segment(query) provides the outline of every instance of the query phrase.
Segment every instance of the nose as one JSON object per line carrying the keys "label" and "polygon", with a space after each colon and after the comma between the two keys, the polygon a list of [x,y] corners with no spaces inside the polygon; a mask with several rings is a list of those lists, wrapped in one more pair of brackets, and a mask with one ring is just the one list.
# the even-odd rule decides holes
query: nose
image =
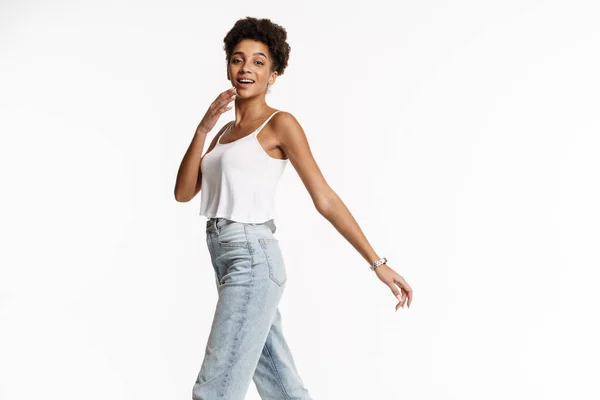
{"label": "nose", "polygon": [[243,63],[241,70],[243,72],[250,72],[250,70],[249,65],[253,65],[250,63],[252,62],[251,60],[247,60],[247,61]]}

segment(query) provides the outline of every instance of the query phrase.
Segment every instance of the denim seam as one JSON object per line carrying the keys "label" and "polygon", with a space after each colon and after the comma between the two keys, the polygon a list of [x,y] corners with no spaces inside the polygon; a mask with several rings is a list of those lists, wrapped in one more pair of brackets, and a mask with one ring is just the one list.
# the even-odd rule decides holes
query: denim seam
{"label": "denim seam", "polygon": [[244,232],[246,237],[246,241],[248,245],[247,247],[249,250],[250,255],[251,259],[252,275],[253,276],[254,272],[253,268],[255,264],[254,251],[254,250],[250,241],[248,238],[248,225],[245,224],[244,227]]}
{"label": "denim seam", "polygon": [[[221,242],[220,237],[220,233],[217,226],[217,240],[221,248],[222,247],[248,247],[248,241],[242,242],[231,242],[229,243],[225,242]],[[226,226],[230,224],[231,223],[227,222],[221,227],[221,230]]]}
{"label": "denim seam", "polygon": [[216,261],[213,261],[213,256],[214,250],[212,240],[210,233],[208,233],[207,238],[207,244],[209,248],[210,262],[214,271],[215,271],[216,276],[217,280],[217,286],[220,286],[220,281],[221,279],[220,274],[218,268],[215,264]]}
{"label": "denim seam", "polygon": [[[221,372],[219,373],[207,380],[203,382],[199,382],[200,375],[198,375],[194,386],[198,385],[198,386],[207,384],[208,383],[214,380],[220,376],[224,372]],[[192,399],[195,400],[196,400],[194,393]],[[195,387],[194,389],[193,387],[193,392],[194,392]]]}
{"label": "denim seam", "polygon": [[260,244],[266,259],[269,272],[269,277],[274,283],[280,287],[282,287],[285,281],[281,281],[275,276],[274,271],[275,268],[274,263],[269,254],[266,247],[268,243],[273,243],[278,242],[277,239],[266,239],[262,238],[258,240]]}
{"label": "denim seam", "polygon": [[239,247],[244,248],[248,247],[248,243],[246,242],[233,242],[229,243],[225,242],[219,242],[220,246],[223,247]]}
{"label": "denim seam", "polygon": [[[235,261],[236,260],[230,260],[229,262],[225,262],[225,273],[226,275],[228,271]],[[249,247],[243,247],[249,250],[249,255],[250,253],[252,265],[254,265],[254,262],[252,256],[252,252]],[[224,277],[222,277],[218,279],[222,279]]]}
{"label": "denim seam", "polygon": [[[251,256],[252,264],[253,266],[254,264],[254,260],[252,256],[252,252],[251,248],[246,231],[246,227],[244,225],[244,232],[246,237],[246,241],[245,241],[243,246],[241,245],[227,246],[227,244],[223,245],[223,243],[219,242],[219,247],[236,247],[248,249]],[[231,266],[232,266],[234,261],[233,260],[229,263],[225,263],[225,271],[227,272]],[[218,237],[216,241],[219,241]],[[243,243],[241,242],[235,242],[238,243]]]}
{"label": "denim seam", "polygon": [[272,366],[278,381],[285,396],[286,400],[291,400],[285,388],[279,372],[276,366],[270,350],[269,349],[267,342],[265,342],[265,349],[268,354],[270,362]]}
{"label": "denim seam", "polygon": [[[255,269],[251,268],[251,280],[249,285],[246,291],[246,300],[244,303],[245,308],[242,311],[243,318],[240,324],[240,327],[237,333],[235,340],[234,348],[231,352],[226,374],[223,383],[221,397],[222,398],[224,397],[226,388],[229,381],[229,376],[230,370],[235,360],[235,354],[238,349],[239,351],[239,338],[242,331],[245,326],[247,319],[247,310],[254,280],[254,270]],[[244,232],[247,240],[247,234],[245,226],[244,228]]]}

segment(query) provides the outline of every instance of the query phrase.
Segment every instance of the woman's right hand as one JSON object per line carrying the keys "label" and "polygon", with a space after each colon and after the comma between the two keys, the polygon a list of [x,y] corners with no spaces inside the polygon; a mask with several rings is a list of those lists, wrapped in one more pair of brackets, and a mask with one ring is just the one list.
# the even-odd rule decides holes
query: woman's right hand
{"label": "woman's right hand", "polygon": [[233,107],[228,105],[231,101],[235,100],[236,94],[235,87],[233,87],[219,94],[216,99],[212,102],[203,118],[195,131],[206,134],[211,131],[217,122],[221,114],[231,109]]}

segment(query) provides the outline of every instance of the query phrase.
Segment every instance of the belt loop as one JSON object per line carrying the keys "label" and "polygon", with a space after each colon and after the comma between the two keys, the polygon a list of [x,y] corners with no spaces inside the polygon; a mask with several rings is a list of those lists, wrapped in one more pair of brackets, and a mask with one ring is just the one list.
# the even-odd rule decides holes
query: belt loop
{"label": "belt loop", "polygon": [[215,218],[214,221],[214,225],[217,235],[219,235],[219,232],[217,224],[218,218]]}

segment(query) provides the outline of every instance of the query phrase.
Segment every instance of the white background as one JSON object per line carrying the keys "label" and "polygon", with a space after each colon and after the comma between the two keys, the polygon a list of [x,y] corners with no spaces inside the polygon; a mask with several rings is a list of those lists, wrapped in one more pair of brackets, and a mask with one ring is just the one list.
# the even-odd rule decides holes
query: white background
{"label": "white background", "polygon": [[[249,16],[269,18],[287,29],[291,53],[288,67],[267,96],[268,105],[292,113],[302,125],[323,175],[349,208],[375,249],[415,289],[412,307],[394,312],[396,299],[368,268],[368,264],[316,210],[291,163],[281,179],[277,196],[277,232],[288,267],[288,286],[280,305],[286,334],[302,377],[315,400],[360,399],[599,399],[598,295],[600,222],[599,11],[591,1],[421,1],[315,2],[65,1],[60,3],[3,1],[0,10],[0,172],[2,181],[0,307],[0,399],[189,399],[202,359],[217,296],[204,238],[205,217],[198,215],[200,194],[189,203],[176,203],[173,192],[177,170],[195,129],[213,98],[228,88],[222,39],[237,19]],[[235,117],[233,109],[221,117],[205,146],[221,126]],[[246,399],[260,399],[252,383]]]}

